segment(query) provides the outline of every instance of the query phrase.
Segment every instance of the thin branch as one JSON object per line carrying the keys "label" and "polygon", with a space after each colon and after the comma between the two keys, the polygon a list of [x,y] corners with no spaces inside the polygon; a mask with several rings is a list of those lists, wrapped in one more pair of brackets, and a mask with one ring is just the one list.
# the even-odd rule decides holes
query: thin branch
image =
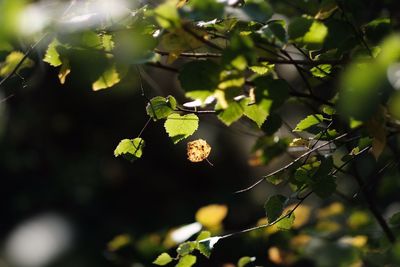
{"label": "thin branch", "polygon": [[50,34],[48,33],[46,33],[35,43],[29,47],[29,48],[21,59],[11,72],[0,81],[0,86],[1,86],[9,79],[16,74],[19,69],[32,52],[35,48],[37,46]]}
{"label": "thin branch", "polygon": [[256,182],[250,186],[244,189],[235,192],[236,194],[238,193],[242,193],[250,190],[259,184],[267,178],[277,174],[289,168],[300,160],[304,157],[305,157],[321,148],[341,139],[349,135],[350,134],[349,132],[341,135],[325,143],[315,147],[312,149],[301,155],[286,165],[264,176]]}
{"label": "thin branch", "polygon": [[237,235],[242,234],[261,229],[271,226],[281,221],[286,218],[289,218],[302,203],[302,202],[310,196],[313,192],[314,191],[309,191],[304,197],[300,198],[300,199],[296,204],[289,212],[275,220],[275,221],[265,224],[249,228],[236,232],[224,235],[219,237],[220,240],[223,239],[229,238]]}
{"label": "thin branch", "polygon": [[203,36],[200,36],[187,26],[185,25],[182,27],[184,31],[193,36],[193,37],[206,45],[219,51],[223,51],[223,49],[217,45],[212,42],[208,40]]}

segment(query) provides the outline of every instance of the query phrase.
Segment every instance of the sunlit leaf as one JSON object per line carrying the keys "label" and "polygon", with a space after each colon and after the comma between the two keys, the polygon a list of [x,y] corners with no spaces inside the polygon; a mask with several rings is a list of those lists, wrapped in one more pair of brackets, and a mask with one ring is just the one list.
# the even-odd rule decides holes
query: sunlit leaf
{"label": "sunlit leaf", "polygon": [[178,255],[183,256],[185,256],[191,253],[196,247],[196,243],[194,242],[184,242],[178,246],[177,251]]}
{"label": "sunlit leaf", "polygon": [[202,254],[208,258],[210,257],[211,253],[212,250],[214,246],[220,239],[219,235],[214,237],[212,237],[199,241],[198,244],[198,248],[201,254]]}
{"label": "sunlit leaf", "polygon": [[[10,74],[16,67],[21,61],[24,57],[23,53],[18,51],[14,51],[7,55],[7,56],[5,60],[0,66],[0,76],[5,76]],[[19,71],[25,68],[32,67],[34,64],[34,62],[28,58],[19,66],[18,71]]]}
{"label": "sunlit leaf", "polygon": [[166,29],[174,27],[178,27],[180,24],[180,18],[177,9],[176,5],[171,2],[167,2],[165,3],[160,5],[154,10],[156,17],[156,19],[160,26]]}
{"label": "sunlit leaf", "polygon": [[196,256],[192,255],[186,255],[180,258],[178,263],[177,263],[176,267],[189,267],[193,266],[196,262],[197,260]]}
{"label": "sunlit leaf", "polygon": [[134,139],[124,139],[120,141],[120,142],[114,151],[114,155],[115,157],[122,156],[131,161],[132,162],[137,159],[141,157],[143,153],[143,149],[145,144],[144,140],[141,138],[136,138]]}
{"label": "sunlit leaf", "polygon": [[61,65],[62,63],[61,58],[60,60],[60,55],[56,49],[59,44],[58,40],[55,37],[49,44],[44,57],[43,61],[48,63],[52,66],[56,67]]}
{"label": "sunlit leaf", "polygon": [[175,144],[191,135],[197,130],[199,123],[198,117],[194,114],[187,114],[182,116],[176,113],[173,113],[168,116],[164,124],[165,129],[169,136]]}
{"label": "sunlit leaf", "polygon": [[200,162],[206,159],[209,155],[211,151],[211,147],[206,141],[202,139],[198,139],[187,144],[187,153],[189,161],[194,162]]}
{"label": "sunlit leaf", "polygon": [[278,229],[283,230],[290,230],[292,227],[295,220],[295,216],[293,213],[289,216],[290,217],[286,216],[281,220],[280,220],[275,224]]}
{"label": "sunlit leaf", "polygon": [[251,257],[245,256],[246,257],[241,257],[238,262],[238,264],[237,262],[238,267],[243,267],[248,266],[248,264],[253,262],[257,259],[255,257]]}
{"label": "sunlit leaf", "polygon": [[70,74],[71,70],[69,62],[69,60],[65,58],[63,61],[60,69],[58,75],[59,80],[61,84],[64,84],[66,80],[66,77]]}
{"label": "sunlit leaf", "polygon": [[288,32],[291,40],[303,45],[307,46],[308,48],[315,49],[319,48],[323,43],[328,33],[328,28],[321,22],[316,20],[300,17],[292,20],[288,28]]}
{"label": "sunlit leaf", "polygon": [[227,108],[218,111],[218,117],[222,122],[228,126],[230,125],[241,118],[244,112],[246,104],[247,101],[242,101],[238,102],[234,101],[230,102]]}
{"label": "sunlit leaf", "polygon": [[313,114],[315,115],[310,115],[305,118],[298,123],[293,131],[303,131],[308,129],[311,127],[323,122],[324,118],[323,115],[319,114]]}
{"label": "sunlit leaf", "polygon": [[165,98],[160,96],[156,96],[150,100],[146,107],[146,111],[149,116],[155,120],[163,119],[166,118],[175,111],[177,104],[176,99],[172,96],[168,96]]}
{"label": "sunlit leaf", "polygon": [[153,265],[154,264],[161,266],[167,265],[169,263],[174,259],[167,253],[163,253],[159,255],[155,261],[153,261]]}
{"label": "sunlit leaf", "polygon": [[120,82],[120,77],[119,73],[118,73],[115,65],[112,65],[107,68],[104,72],[92,85],[93,92],[94,91],[96,91],[112,87],[114,85]]}

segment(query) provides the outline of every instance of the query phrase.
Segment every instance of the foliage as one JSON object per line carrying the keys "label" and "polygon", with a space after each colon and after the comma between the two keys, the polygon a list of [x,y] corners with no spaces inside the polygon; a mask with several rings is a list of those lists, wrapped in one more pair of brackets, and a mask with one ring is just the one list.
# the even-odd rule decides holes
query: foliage
{"label": "foliage", "polygon": [[[73,79],[74,73],[80,73],[93,91],[115,88],[133,75],[138,76],[148,121],[137,135],[121,140],[113,154],[134,161],[144,156],[146,147],[142,134],[150,123],[162,123],[167,135],[175,145],[196,134],[206,136],[203,131],[196,132],[202,125],[204,116],[212,116],[229,129],[242,122],[258,136],[252,151],[250,166],[272,165],[275,169],[238,193],[248,192],[265,181],[274,188],[283,185],[287,191],[267,196],[264,206],[266,217],[253,227],[231,233],[224,233],[223,221],[229,212],[225,205],[212,204],[197,210],[194,227],[181,242],[164,242],[160,250],[176,248],[176,258],[164,251],[155,258],[154,265],[166,265],[172,262],[179,267],[190,267],[197,263],[200,254],[211,258],[215,243],[235,236],[251,232],[254,239],[271,238],[268,252],[269,261],[275,264],[289,265],[309,259],[318,266],[346,266],[392,264],[399,264],[399,212],[392,212],[390,219],[382,215],[382,209],[390,204],[379,193],[381,187],[396,183],[389,179],[399,179],[398,156],[400,66],[400,43],[399,22],[395,15],[396,1],[375,2],[358,0],[347,1],[335,0],[289,2],[252,0],[234,1],[196,0],[182,1],[168,0],[162,3],[134,7],[119,20],[103,18],[99,24],[62,30],[63,24],[49,25],[43,29],[46,37],[36,42],[46,45],[43,61],[57,69],[59,80],[63,84]],[[149,97],[142,80],[142,69],[156,68],[173,73],[181,91],[175,95]],[[29,57],[32,49],[25,53],[12,49],[4,54],[0,70],[1,84],[14,75],[19,77],[21,71],[34,66],[34,60]],[[306,219],[295,212],[303,208],[307,199],[316,210],[316,214],[307,214]],[[12,42],[18,34],[2,29],[0,33],[6,43]],[[239,259],[237,266],[251,266],[257,259],[245,256]],[[294,158],[278,169],[273,161],[283,160],[286,152]],[[338,210],[332,204],[339,197],[351,204]],[[307,110],[306,115],[288,107],[299,105]],[[285,73],[289,64],[296,73],[294,79]],[[197,163],[209,156],[211,147],[198,147],[207,151]],[[385,262],[377,264],[376,253],[385,256]],[[348,184],[347,177],[357,184],[355,197],[353,188]],[[359,192],[363,200],[356,205],[353,200]],[[274,235],[281,237],[285,242],[277,242],[272,239]],[[296,118],[293,128],[286,120]],[[296,111],[296,116],[287,115],[287,110]],[[12,18],[4,25],[14,25]],[[380,234],[371,234],[371,228]],[[191,237],[201,231],[196,238]]]}

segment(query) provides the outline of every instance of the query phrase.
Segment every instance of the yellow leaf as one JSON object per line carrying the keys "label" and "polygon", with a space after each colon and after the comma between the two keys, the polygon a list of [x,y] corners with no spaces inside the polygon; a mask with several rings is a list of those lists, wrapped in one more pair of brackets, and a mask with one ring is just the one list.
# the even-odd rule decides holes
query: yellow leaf
{"label": "yellow leaf", "polygon": [[318,210],[317,214],[317,218],[321,219],[333,216],[340,214],[344,212],[344,205],[339,202],[335,202],[326,207]]}
{"label": "yellow leaf", "polygon": [[[292,228],[294,228],[296,229],[301,227],[306,224],[309,220],[311,212],[311,208],[309,206],[305,205],[299,205],[294,212],[295,218]],[[294,203],[293,205],[288,206],[283,213],[284,215],[295,207]]]}
{"label": "yellow leaf", "polygon": [[105,89],[111,87],[116,84],[120,81],[120,77],[116,69],[115,65],[113,65],[105,71],[92,85],[92,89],[95,91],[102,90],[100,89]]}
{"label": "yellow leaf", "polygon": [[58,77],[61,84],[64,84],[67,76],[68,76],[71,71],[68,59],[63,59],[62,62],[62,64],[58,74]]}
{"label": "yellow leaf", "polygon": [[281,265],[287,266],[292,264],[295,260],[295,256],[294,254],[283,250],[277,247],[273,246],[268,249],[268,254],[269,258],[272,262],[276,264]]}
{"label": "yellow leaf", "polygon": [[109,251],[115,251],[127,245],[131,242],[130,236],[126,234],[122,234],[115,237],[109,242],[107,246]]}
{"label": "yellow leaf", "polygon": [[290,144],[289,143],[289,147],[308,147],[309,145],[309,141],[305,139],[301,138],[294,138]]}
{"label": "yellow leaf", "polygon": [[228,212],[228,209],[226,205],[212,204],[211,205],[205,206],[201,208],[197,211],[195,216],[196,220],[197,221],[207,228],[216,228],[221,224],[223,220],[226,216]]}
{"label": "yellow leaf", "polygon": [[360,248],[364,247],[367,243],[368,239],[368,237],[363,235],[358,235],[353,237],[349,236],[345,236],[339,239],[339,243],[344,244],[350,245],[355,247]]}
{"label": "yellow leaf", "polygon": [[211,147],[210,146],[206,141],[202,139],[200,139],[187,143],[187,154],[189,161],[194,162],[200,162],[207,158],[209,155],[211,151]]}
{"label": "yellow leaf", "polygon": [[305,247],[311,240],[312,239],[310,235],[304,234],[300,234],[294,237],[290,240],[290,244],[293,249],[298,249],[302,247]]}
{"label": "yellow leaf", "polygon": [[[10,74],[21,61],[24,57],[23,53],[18,51],[14,51],[7,55],[7,56],[4,62],[0,64],[0,76],[6,76]],[[18,70],[20,70],[24,68],[31,67],[34,65],[34,62],[28,58],[20,65]]]}

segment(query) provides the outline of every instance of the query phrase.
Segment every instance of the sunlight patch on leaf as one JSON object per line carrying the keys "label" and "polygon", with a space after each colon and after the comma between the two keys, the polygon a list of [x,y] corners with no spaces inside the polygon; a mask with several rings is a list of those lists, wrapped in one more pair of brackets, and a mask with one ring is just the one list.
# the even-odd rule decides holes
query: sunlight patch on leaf
{"label": "sunlight patch on leaf", "polygon": [[139,158],[141,158],[145,144],[144,140],[141,138],[137,138],[133,139],[124,139],[120,141],[120,142],[114,151],[114,155],[115,157],[122,156],[132,162]]}
{"label": "sunlight patch on leaf", "polygon": [[167,117],[167,119],[164,124],[164,127],[169,136],[172,140],[174,144],[175,144],[186,138],[190,136],[197,130],[199,123],[198,117],[194,114],[187,114],[182,116],[176,113],[173,113]]}
{"label": "sunlight patch on leaf", "polygon": [[92,91],[96,91],[112,87],[114,85],[120,82],[120,77],[115,65],[112,65],[106,70],[104,72],[92,85]]}
{"label": "sunlight patch on leaf", "polygon": [[[23,53],[18,51],[14,51],[7,55],[7,56],[4,62],[0,64],[1,68],[0,69],[0,76],[4,77],[10,74],[20,62],[24,57]],[[31,59],[27,58],[18,69],[18,72],[25,68],[33,67],[34,63]]]}

